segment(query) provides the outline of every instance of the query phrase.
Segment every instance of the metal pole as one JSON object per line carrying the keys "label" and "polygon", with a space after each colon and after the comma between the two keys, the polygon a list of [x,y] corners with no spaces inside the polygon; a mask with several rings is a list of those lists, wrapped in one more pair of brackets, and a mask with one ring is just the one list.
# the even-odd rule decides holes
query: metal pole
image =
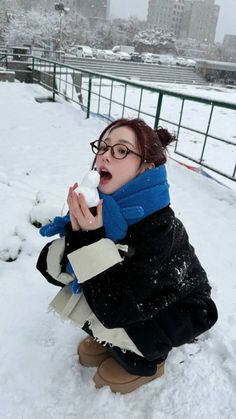
{"label": "metal pole", "polygon": [[63,15],[61,11],[60,16],[60,28],[59,43],[59,61],[61,61],[61,46],[62,30],[62,15]]}
{"label": "metal pole", "polygon": [[156,129],[158,127],[160,118],[161,109],[162,105],[163,93],[160,92],[159,95],[157,107],[156,112],[156,114],[154,128]]}
{"label": "metal pole", "polygon": [[35,68],[35,60],[33,56],[32,65],[32,82],[34,83]]}
{"label": "metal pole", "polygon": [[88,91],[88,95],[87,110],[87,120],[90,116],[90,112],[91,98],[92,80],[92,76],[90,75],[89,75],[89,80]]}
{"label": "metal pole", "polygon": [[56,63],[54,63],[53,66],[53,102],[55,102],[55,98],[56,86]]}
{"label": "metal pole", "polygon": [[201,155],[199,163],[201,164],[202,162],[204,153],[206,146],[208,135],[208,134],[210,127],[212,117],[214,109],[214,104],[212,104],[210,115],[208,123],[207,130],[205,136],[205,138],[203,146]]}

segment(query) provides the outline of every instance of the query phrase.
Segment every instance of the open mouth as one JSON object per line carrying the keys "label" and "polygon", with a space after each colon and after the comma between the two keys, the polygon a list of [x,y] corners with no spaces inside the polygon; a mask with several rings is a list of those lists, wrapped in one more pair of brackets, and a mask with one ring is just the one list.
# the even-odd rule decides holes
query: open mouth
{"label": "open mouth", "polygon": [[100,182],[101,184],[105,184],[111,180],[112,176],[110,172],[104,168],[103,167],[100,171]]}

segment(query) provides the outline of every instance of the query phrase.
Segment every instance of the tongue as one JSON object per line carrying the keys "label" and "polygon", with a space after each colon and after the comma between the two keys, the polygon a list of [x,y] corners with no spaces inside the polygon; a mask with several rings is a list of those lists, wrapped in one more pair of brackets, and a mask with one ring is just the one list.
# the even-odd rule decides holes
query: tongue
{"label": "tongue", "polygon": [[102,180],[103,179],[110,180],[112,176],[109,172],[102,172],[101,175]]}

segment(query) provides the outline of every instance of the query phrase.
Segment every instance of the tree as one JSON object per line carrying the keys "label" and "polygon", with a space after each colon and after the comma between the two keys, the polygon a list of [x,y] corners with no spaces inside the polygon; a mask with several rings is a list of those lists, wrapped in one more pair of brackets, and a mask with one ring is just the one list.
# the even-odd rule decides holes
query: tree
{"label": "tree", "polygon": [[113,23],[111,22],[103,22],[96,25],[94,32],[90,32],[90,40],[89,44],[92,46],[96,46],[97,48],[106,49],[110,49],[116,44],[117,36],[117,29]]}
{"label": "tree", "polygon": [[74,45],[79,44],[90,45],[90,40],[91,36],[89,23],[88,20],[78,13],[69,13],[64,17],[62,27],[62,45],[65,49]]}
{"label": "tree", "polygon": [[177,40],[176,45],[177,50],[178,54],[183,56],[190,57],[196,57],[208,59],[219,59],[221,58],[221,54],[220,45],[214,44],[202,43],[195,39],[188,38],[186,39],[181,39]]}
{"label": "tree", "polygon": [[139,52],[166,53],[166,52],[171,53],[176,53],[175,42],[176,40],[173,33],[163,31],[165,30],[160,30],[152,28],[153,29],[149,29],[141,31],[134,37],[134,44]]}
{"label": "tree", "polygon": [[[26,12],[22,9],[16,9],[4,31],[4,39],[7,44],[12,45],[22,45],[24,44],[41,47],[50,47],[53,43],[55,50],[60,46],[60,15],[55,11],[48,11],[45,9],[32,9]],[[89,36],[89,27],[87,19],[82,17],[77,13],[69,14],[62,17],[62,41],[61,45],[64,49],[77,43],[86,43]]]}
{"label": "tree", "polygon": [[45,47],[49,46],[54,36],[58,33],[59,29],[59,24],[58,19],[55,13],[41,13],[37,11],[33,10],[26,12],[22,10],[17,10],[12,16],[4,32],[4,38],[6,43],[11,45],[15,44],[16,45],[30,44],[34,46]]}
{"label": "tree", "polygon": [[134,39],[136,35],[140,32],[140,30],[145,28],[146,22],[142,21],[135,17],[131,17],[127,20],[121,19],[116,19],[112,22],[115,27],[116,25],[118,38],[116,43],[119,44],[130,45],[134,45]]}

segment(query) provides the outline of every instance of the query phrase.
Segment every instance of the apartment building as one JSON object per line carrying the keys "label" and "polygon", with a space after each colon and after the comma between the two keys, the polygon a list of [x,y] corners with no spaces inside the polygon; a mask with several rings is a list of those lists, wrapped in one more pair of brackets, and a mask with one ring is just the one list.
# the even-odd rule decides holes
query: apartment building
{"label": "apartment building", "polygon": [[230,34],[226,34],[224,37],[224,39],[222,45],[222,52],[221,50],[222,57],[223,59],[236,62],[236,35]]}
{"label": "apartment building", "polygon": [[185,0],[149,0],[147,22],[151,25],[161,29],[165,29],[174,33],[178,38],[180,34],[182,18],[184,10],[184,6]]}
{"label": "apartment building", "polygon": [[190,38],[198,40],[200,42],[213,43],[214,41],[220,8],[221,7],[215,4],[215,0],[149,0],[148,17],[148,23],[159,28],[168,30],[174,32],[177,38]]}
{"label": "apartment building", "polygon": [[180,38],[190,38],[198,40],[200,42],[207,43],[209,44],[214,43],[220,7],[215,4],[215,0],[186,0],[185,5],[180,33]]}
{"label": "apartment building", "polygon": [[82,15],[86,17],[91,21],[95,20],[104,20],[108,19],[110,11],[110,0],[74,0],[75,6],[77,11]]}
{"label": "apartment building", "polygon": [[235,49],[236,51],[236,35],[230,34],[226,34],[225,36],[224,34],[223,45],[222,43],[223,48],[231,49]]}

